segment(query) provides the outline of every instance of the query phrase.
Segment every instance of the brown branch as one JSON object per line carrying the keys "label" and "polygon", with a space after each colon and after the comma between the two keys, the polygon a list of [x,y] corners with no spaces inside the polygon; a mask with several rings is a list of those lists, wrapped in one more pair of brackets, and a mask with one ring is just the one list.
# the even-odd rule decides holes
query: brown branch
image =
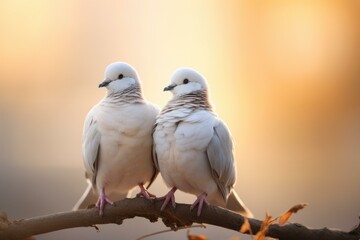
{"label": "brown branch", "polygon": [[[22,220],[10,222],[4,216],[0,217],[0,239],[7,240],[23,239],[31,236],[69,228],[92,226],[96,224],[104,224],[111,223],[122,224],[123,220],[128,218],[141,217],[147,218],[152,222],[157,221],[159,217],[163,220],[164,224],[174,230],[180,227],[189,226],[194,223],[203,223],[239,231],[245,219],[242,216],[228,210],[214,206],[205,206],[200,217],[196,217],[196,211],[190,212],[190,205],[186,204],[177,204],[176,209],[169,207],[163,212],[160,212],[162,201],[154,201],[152,202],[142,198],[136,198],[134,199],[126,199],[116,202],[114,206],[106,206],[103,217],[99,216],[98,210],[94,208],[90,209],[68,212],[59,213]],[[274,238],[282,239],[301,240],[305,239],[309,240],[313,239],[318,240],[324,239],[329,240],[359,240],[360,234],[358,231],[345,232],[326,228],[320,229],[310,229],[302,225],[294,223],[281,226],[274,224],[270,225],[267,235]],[[250,226],[253,234],[255,234],[259,231],[262,221],[255,219],[249,219]]]}

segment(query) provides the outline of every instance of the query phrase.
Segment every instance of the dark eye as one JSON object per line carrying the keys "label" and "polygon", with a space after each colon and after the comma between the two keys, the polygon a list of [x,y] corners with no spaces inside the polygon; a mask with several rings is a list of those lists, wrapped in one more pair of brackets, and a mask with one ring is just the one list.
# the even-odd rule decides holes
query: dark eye
{"label": "dark eye", "polygon": [[118,77],[118,79],[122,79],[123,78],[123,74],[120,74]]}
{"label": "dark eye", "polygon": [[185,84],[189,83],[189,80],[188,79],[184,79],[183,82],[183,84]]}

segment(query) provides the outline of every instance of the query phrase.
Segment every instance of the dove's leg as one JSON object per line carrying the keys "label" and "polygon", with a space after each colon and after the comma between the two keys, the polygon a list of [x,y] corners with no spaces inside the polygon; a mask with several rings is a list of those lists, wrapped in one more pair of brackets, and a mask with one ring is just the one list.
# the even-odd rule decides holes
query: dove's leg
{"label": "dove's leg", "polygon": [[174,194],[177,189],[178,188],[174,187],[164,196],[156,199],[161,200],[165,199],[162,206],[160,210],[162,211],[166,208],[167,204],[171,201],[173,208],[177,207],[176,206],[175,198]]}
{"label": "dove's leg", "polygon": [[106,203],[107,203],[111,205],[115,204],[105,195],[105,193],[104,189],[102,189],[99,196],[98,200],[96,204],[96,207],[99,208],[100,214],[101,217],[103,214],[104,207]]}
{"label": "dove's leg", "polygon": [[200,216],[204,202],[207,205],[209,205],[208,201],[206,200],[207,194],[205,193],[201,193],[203,194],[199,195],[195,202],[191,205],[190,210],[192,210],[198,205],[197,217],[198,216]]}
{"label": "dove's leg", "polygon": [[140,192],[135,196],[139,197],[142,196],[149,200],[151,200],[151,199],[156,197],[156,196],[152,194],[144,188],[143,184],[138,184],[139,188],[140,186]]}

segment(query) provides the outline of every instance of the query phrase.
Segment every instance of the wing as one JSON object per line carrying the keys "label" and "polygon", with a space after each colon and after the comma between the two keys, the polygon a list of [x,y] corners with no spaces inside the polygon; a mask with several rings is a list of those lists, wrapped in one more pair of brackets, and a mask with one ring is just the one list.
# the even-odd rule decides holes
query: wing
{"label": "wing", "polygon": [[[159,173],[160,170],[159,169],[158,160],[156,152],[156,147],[155,143],[154,138],[153,136],[157,126],[156,122],[153,127],[152,134],[152,152],[153,170],[153,174],[148,185],[147,184],[147,188],[149,188],[156,178]],[[159,107],[158,107],[154,105],[150,105],[154,108],[155,116],[156,117],[160,111]]]}
{"label": "wing", "polygon": [[[155,167],[158,172],[159,170],[158,158],[157,156],[156,149],[156,145],[154,140],[153,139],[152,150],[152,159],[154,164],[154,168]],[[154,139],[154,133],[156,129],[157,125],[156,123],[154,126],[152,135]]]}
{"label": "wing", "polygon": [[97,128],[97,122],[94,116],[93,111],[90,111],[86,118],[84,125],[83,134],[83,141],[82,145],[83,155],[84,164],[86,169],[87,175],[93,184],[95,184],[98,162],[98,158],[100,150],[100,143],[101,135]]}
{"label": "wing", "polygon": [[234,164],[233,149],[232,140],[229,131],[226,126],[222,121],[219,121],[217,125],[214,126],[214,131],[213,136],[209,143],[206,151],[209,162],[212,172],[212,174],[219,187],[224,198],[226,200],[228,195],[236,180],[235,166]]}
{"label": "wing", "polygon": [[[148,185],[147,184],[147,188],[149,188],[156,178],[159,173],[159,169],[158,160],[156,152],[156,146],[154,141],[153,139],[152,146],[152,153],[153,169],[153,174]],[[157,125],[155,124],[153,128],[152,137],[153,135]]]}

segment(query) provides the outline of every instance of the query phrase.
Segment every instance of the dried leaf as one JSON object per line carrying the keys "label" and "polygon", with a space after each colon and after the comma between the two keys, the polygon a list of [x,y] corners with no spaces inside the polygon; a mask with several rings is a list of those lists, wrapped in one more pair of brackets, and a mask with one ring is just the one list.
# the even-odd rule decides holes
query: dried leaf
{"label": "dried leaf", "polygon": [[188,230],[187,233],[188,240],[207,240],[207,237],[203,235],[192,235],[190,234],[190,230]]}
{"label": "dried leaf", "polygon": [[265,234],[261,232],[259,232],[255,235],[254,240],[264,240],[265,238]]}
{"label": "dried leaf", "polygon": [[291,216],[292,214],[292,212],[288,212],[290,211],[287,212],[283,214],[279,217],[279,223],[280,225],[284,225],[288,220]]}
{"label": "dried leaf", "polygon": [[100,230],[98,226],[97,225],[93,225],[90,227],[94,227],[97,232],[100,232]]}
{"label": "dried leaf", "polygon": [[269,227],[269,226],[273,221],[272,217],[266,213],[265,219],[263,221],[260,228],[259,232],[257,232],[256,236],[255,234],[254,240],[264,240]]}
{"label": "dried leaf", "polygon": [[288,221],[292,214],[297,212],[302,209],[306,206],[308,205],[306,204],[298,204],[296,205],[291,208],[286,212],[279,217],[279,224],[282,225],[283,225]]}
{"label": "dried leaf", "polygon": [[252,236],[252,232],[250,224],[248,218],[244,217],[244,222],[241,227],[240,229],[240,233],[244,233],[249,232]]}

